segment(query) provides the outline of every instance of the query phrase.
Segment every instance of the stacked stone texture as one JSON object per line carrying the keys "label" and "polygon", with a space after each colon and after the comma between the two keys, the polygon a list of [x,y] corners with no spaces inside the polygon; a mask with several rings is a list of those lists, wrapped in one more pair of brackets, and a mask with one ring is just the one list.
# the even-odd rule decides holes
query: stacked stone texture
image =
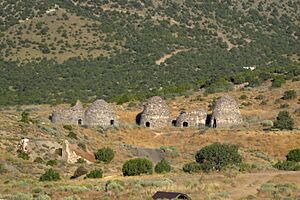
{"label": "stacked stone texture", "polygon": [[116,114],[114,110],[112,108],[106,101],[102,100],[97,100],[86,110],[85,115],[85,124],[89,126],[96,126],[107,127],[112,126],[117,124],[116,118]]}
{"label": "stacked stone texture", "polygon": [[178,117],[176,121],[176,126],[179,127],[189,127],[204,128],[206,123],[207,113],[207,111],[203,109],[198,109],[200,110],[197,110],[189,112],[182,112]]}
{"label": "stacked stone texture", "polygon": [[220,128],[224,127],[227,128],[236,125],[241,125],[243,121],[242,116],[240,112],[239,107],[235,99],[229,96],[224,96],[218,100],[213,111],[213,112],[210,123],[211,127]]}
{"label": "stacked stone texture", "polygon": [[55,123],[65,124],[74,125],[78,125],[78,124],[80,120],[82,124],[84,120],[84,110],[82,105],[80,101],[77,101],[76,105],[75,106],[68,109],[56,109],[52,114],[52,122]]}
{"label": "stacked stone texture", "polygon": [[144,110],[141,114],[140,125],[144,127],[155,128],[160,128],[168,126],[171,124],[170,117],[170,112],[169,108],[166,103],[161,97],[155,96],[151,98],[150,98],[144,106]]}

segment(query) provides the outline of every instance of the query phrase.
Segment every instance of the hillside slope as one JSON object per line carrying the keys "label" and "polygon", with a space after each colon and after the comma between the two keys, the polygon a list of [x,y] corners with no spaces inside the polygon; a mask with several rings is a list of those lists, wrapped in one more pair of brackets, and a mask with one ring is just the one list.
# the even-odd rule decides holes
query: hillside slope
{"label": "hillside slope", "polygon": [[[240,106],[244,121],[243,126],[226,129],[204,129],[171,127],[160,129],[151,129],[136,127],[135,122],[135,117],[143,108],[141,103],[136,104],[112,105],[117,112],[120,127],[116,129],[103,130],[98,127],[89,128],[85,127],[73,126],[71,130],[63,125],[51,123],[48,117],[57,106],[45,105],[38,105],[16,106],[3,108],[0,113],[0,199],[12,195],[17,195],[16,191],[37,196],[43,194],[47,194],[54,200],[73,195],[77,195],[82,199],[149,199],[157,190],[170,191],[178,191],[186,193],[195,200],[202,199],[269,199],[289,197],[296,200],[300,194],[300,172],[280,171],[273,167],[274,163],[285,158],[286,154],[292,149],[300,148],[300,136],[299,131],[300,125],[299,102],[298,98],[286,100],[280,99],[285,91],[295,87],[299,98],[300,93],[300,81],[286,83],[280,88],[269,90],[267,82],[261,87],[248,90],[231,92],[228,94],[236,99]],[[237,144],[244,162],[248,164],[246,169],[241,171],[235,168],[229,168],[220,172],[188,174],[182,171],[183,165],[194,160],[196,151],[214,142]],[[103,147],[110,147],[115,151],[115,157],[111,163],[99,163],[87,164],[81,163],[67,164],[57,152],[64,140],[68,140],[72,144],[77,145],[94,152]],[[125,161],[136,157],[147,157],[156,163],[158,158],[164,157],[172,164],[172,173],[147,175],[134,177],[123,177],[121,168]],[[188,97],[183,96],[167,100],[167,103],[171,110],[173,119],[183,110],[189,111],[201,108],[208,109],[214,98],[225,95],[224,93],[205,96],[200,93],[196,93]],[[295,131],[272,131],[260,123],[266,120],[274,121],[278,113],[284,110],[289,111],[295,122]],[[94,169],[102,169],[104,173],[104,178],[94,180],[81,178],[69,180],[76,169],[82,165],[90,171]],[[52,167],[61,174],[61,181],[53,183],[37,181],[42,173],[51,167],[47,164],[50,160],[57,162]],[[18,143],[23,136],[30,139],[29,145],[30,151],[29,160],[22,160],[16,152]],[[20,122],[22,111],[28,112],[33,123],[26,123]],[[119,180],[119,185],[107,192],[105,188],[106,182]],[[70,137],[72,131],[77,137]],[[284,109],[283,104],[288,104]],[[41,161],[37,161],[38,156]]]}
{"label": "hillside slope", "polygon": [[[0,60],[1,79],[0,94],[5,98],[0,100],[1,104],[67,102],[73,101],[74,94],[84,97],[89,101],[97,96],[98,98],[113,99],[121,94],[127,95],[125,99],[136,95],[142,97],[159,93],[178,93],[193,88],[206,87],[220,78],[225,76],[227,81],[231,81],[233,75],[250,67],[288,66],[295,63],[299,68],[300,50],[300,3],[296,1],[286,0],[278,2],[271,0],[247,0],[243,1],[231,0],[195,1],[191,0],[171,1],[119,1],[115,0],[103,1],[73,1],[69,0],[57,1],[16,1],[2,0],[0,6],[3,8],[0,13]],[[51,97],[45,97],[43,93],[47,93]],[[19,98],[19,102],[15,102],[15,98]]]}

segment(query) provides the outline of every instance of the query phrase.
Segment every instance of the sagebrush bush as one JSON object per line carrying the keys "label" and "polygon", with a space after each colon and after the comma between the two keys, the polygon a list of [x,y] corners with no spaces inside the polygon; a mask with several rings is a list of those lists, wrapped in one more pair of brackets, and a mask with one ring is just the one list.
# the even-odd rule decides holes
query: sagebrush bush
{"label": "sagebrush bush", "polygon": [[109,163],[114,157],[114,152],[111,148],[107,147],[100,149],[95,153],[95,159],[98,161],[103,161],[101,162]]}
{"label": "sagebrush bush", "polygon": [[294,126],[294,121],[292,117],[290,116],[289,112],[285,111],[281,111],[279,112],[273,127],[281,130],[287,129],[285,130],[293,130]]}
{"label": "sagebrush bush", "polygon": [[46,165],[49,166],[56,166],[58,164],[57,160],[50,160],[48,161],[47,161]]}
{"label": "sagebrush bush", "polygon": [[29,160],[30,156],[29,158],[29,154],[19,150],[17,152],[19,158],[22,158],[24,160]]}
{"label": "sagebrush bush", "polygon": [[196,162],[190,162],[192,163],[188,163],[183,166],[183,171],[189,173],[197,173],[201,171],[202,171],[202,165]]}
{"label": "sagebrush bush", "polygon": [[77,140],[78,139],[77,134],[72,131],[71,130],[67,136],[70,138],[75,139]]}
{"label": "sagebrush bush", "polygon": [[69,131],[72,131],[73,129],[72,125],[63,125],[63,128]]}
{"label": "sagebrush bush", "polygon": [[72,175],[71,179],[77,178],[88,173],[88,171],[85,167],[81,166],[79,166],[75,171],[73,177]]}
{"label": "sagebrush bush", "polygon": [[51,200],[51,197],[45,194],[42,194],[38,195],[38,197],[34,200]]}
{"label": "sagebrush bush", "polygon": [[117,180],[110,180],[106,182],[105,187],[105,191],[116,191],[118,192],[123,190],[124,188],[125,183],[123,181]]}
{"label": "sagebrush bush", "polygon": [[60,180],[60,175],[59,173],[55,171],[51,168],[52,169],[48,169],[44,174],[42,174],[39,180],[42,181],[56,181]]}
{"label": "sagebrush bush", "polygon": [[291,161],[300,162],[300,149],[294,149],[290,151],[289,152],[286,157],[288,161]]}
{"label": "sagebrush bush", "polygon": [[144,174],[152,174],[153,172],[153,165],[151,161],[145,158],[136,158],[127,161],[123,164],[122,171],[124,176],[134,176]]}
{"label": "sagebrush bush", "polygon": [[44,162],[44,160],[40,157],[36,157],[38,158],[35,158],[34,162],[37,163],[43,164]]}
{"label": "sagebrush bush", "polygon": [[285,91],[283,95],[283,99],[286,100],[294,99],[298,96],[297,95],[295,90],[287,90],[289,91]]}
{"label": "sagebrush bush", "polygon": [[3,174],[7,172],[7,170],[4,165],[5,164],[0,163],[0,174]]}
{"label": "sagebrush bush", "polygon": [[238,148],[236,145],[226,144],[215,143],[210,145],[203,148],[197,152],[195,156],[196,162],[197,162],[202,165],[202,169],[205,171],[216,170],[220,170],[224,167],[230,164],[235,164],[240,163],[242,162],[242,158],[240,154],[238,152]]}
{"label": "sagebrush bush", "polygon": [[171,171],[171,166],[167,160],[163,159],[161,161],[156,164],[155,168],[155,172],[158,173],[166,173]]}
{"label": "sagebrush bush", "polygon": [[24,123],[30,123],[31,121],[30,116],[29,118],[29,113],[25,111],[24,110],[21,114],[21,120],[20,121]]}
{"label": "sagebrush bush", "polygon": [[95,179],[98,178],[102,178],[103,176],[103,171],[101,169],[98,169],[94,170],[90,172],[86,175],[86,178],[91,178]]}
{"label": "sagebrush bush", "polygon": [[292,161],[281,161],[277,162],[274,166],[276,168],[280,170],[291,171],[300,171],[300,164],[298,162]]}
{"label": "sagebrush bush", "polygon": [[33,200],[33,198],[32,194],[26,193],[16,192],[18,193],[13,194],[9,196],[8,195],[8,200]]}
{"label": "sagebrush bush", "polygon": [[271,128],[274,124],[273,121],[269,120],[265,120],[261,122],[261,125],[265,127],[267,126],[271,126]]}

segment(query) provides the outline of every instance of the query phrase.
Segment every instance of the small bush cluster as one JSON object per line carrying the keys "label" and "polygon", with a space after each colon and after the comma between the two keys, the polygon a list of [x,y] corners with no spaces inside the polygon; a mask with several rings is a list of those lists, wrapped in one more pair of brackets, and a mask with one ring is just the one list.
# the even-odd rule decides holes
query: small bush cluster
{"label": "small bush cluster", "polygon": [[167,160],[163,159],[161,161],[156,164],[155,168],[155,172],[158,173],[166,173],[171,171],[171,166]]}
{"label": "small bush cluster", "polygon": [[190,162],[192,163],[188,163],[183,166],[183,171],[189,173],[197,173],[203,170],[202,165],[196,162]]}
{"label": "small bush cluster", "polygon": [[286,100],[294,99],[298,96],[297,95],[295,90],[287,90],[289,91],[285,91],[283,95],[283,99]]}
{"label": "small bush cluster", "polygon": [[294,149],[290,151],[289,152],[286,156],[286,159],[288,159],[284,161],[280,161],[275,164],[274,167],[280,170],[293,171],[300,171],[300,149]]}
{"label": "small bush cluster", "polygon": [[78,140],[76,139],[78,139],[77,134],[72,131],[71,130],[67,136],[68,137],[74,139]]}
{"label": "small bush cluster", "polygon": [[288,161],[300,162],[300,149],[294,149],[290,151],[289,152],[286,157]]}
{"label": "small bush cluster", "polygon": [[40,157],[36,157],[38,158],[35,158],[34,162],[37,163],[43,164],[44,162],[44,160]]}
{"label": "small bush cluster", "polygon": [[95,157],[97,161],[101,161],[107,163],[111,162],[114,157],[114,152],[111,148],[107,147],[105,148],[100,149],[95,153]]}
{"label": "small bush cluster", "polygon": [[69,131],[72,131],[73,129],[72,125],[63,125],[63,128]]}
{"label": "small bush cluster", "polygon": [[5,164],[0,163],[0,174],[3,174],[7,172],[7,170],[4,165]]}
{"label": "small bush cluster", "polygon": [[103,176],[103,171],[100,169],[96,169],[90,172],[86,175],[86,178],[93,178],[91,179],[102,178]]}
{"label": "small bush cluster", "polygon": [[281,130],[287,129],[285,130],[293,130],[294,126],[294,121],[292,117],[290,116],[289,112],[285,111],[281,111],[279,112],[273,127]]}
{"label": "small bush cluster", "polygon": [[60,176],[58,172],[57,172],[52,169],[48,169],[44,174],[42,174],[39,180],[40,181],[56,181],[60,180]]}
{"label": "small bush cluster", "polygon": [[280,170],[291,171],[300,171],[300,164],[294,161],[281,161],[277,162],[274,166],[276,168]]}
{"label": "small bush cluster", "polygon": [[122,171],[124,176],[134,176],[144,174],[152,174],[153,172],[153,165],[151,161],[145,158],[136,158],[127,161],[123,164]]}
{"label": "small bush cluster", "polygon": [[29,116],[29,113],[25,111],[24,110],[21,114],[21,121],[20,119],[21,122],[29,124],[31,121],[32,123],[32,121]]}
{"label": "small bush cluster", "polygon": [[57,160],[51,160],[47,161],[46,165],[48,166],[52,166],[52,167],[57,165],[57,163],[58,165]]}
{"label": "small bush cluster", "polygon": [[29,154],[19,150],[17,152],[19,158],[22,158],[24,160],[29,160]]}

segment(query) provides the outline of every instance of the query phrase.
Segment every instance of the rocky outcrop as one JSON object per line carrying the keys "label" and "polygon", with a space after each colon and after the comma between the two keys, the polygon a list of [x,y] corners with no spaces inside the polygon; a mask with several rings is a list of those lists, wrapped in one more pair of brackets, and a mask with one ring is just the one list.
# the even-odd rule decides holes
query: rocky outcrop
{"label": "rocky outcrop", "polygon": [[66,161],[68,163],[73,164],[77,162],[80,158],[85,160],[88,164],[89,163],[95,162],[95,159],[93,153],[89,152],[86,152],[80,149],[75,145],[70,144],[67,140],[65,140],[62,146],[62,160]]}

